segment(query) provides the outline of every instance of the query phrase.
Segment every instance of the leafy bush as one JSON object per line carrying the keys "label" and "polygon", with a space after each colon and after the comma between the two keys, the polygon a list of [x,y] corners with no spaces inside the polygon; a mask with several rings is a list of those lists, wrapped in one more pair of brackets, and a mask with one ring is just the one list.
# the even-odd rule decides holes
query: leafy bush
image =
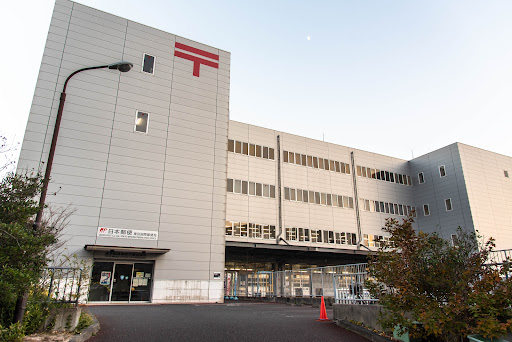
{"label": "leafy bush", "polygon": [[5,329],[0,325],[0,340],[6,342],[20,342],[22,341],[24,336],[23,327],[18,323],[14,323],[9,326],[9,327]]}
{"label": "leafy bush", "polygon": [[94,321],[90,314],[89,314],[86,312],[82,312],[80,316],[79,321],[76,328],[75,329],[75,333],[79,334],[79,333],[94,323]]}
{"label": "leafy bush", "polygon": [[[428,337],[432,339],[444,341],[457,341],[471,334],[480,334],[486,337],[495,338],[503,335],[512,328],[512,278],[507,278],[508,267],[488,264],[490,254],[495,246],[492,239],[481,245],[476,234],[458,230],[456,246],[432,233],[415,232],[412,226],[413,221],[412,216],[401,223],[393,219],[387,219],[385,230],[391,235],[389,244],[380,247],[378,253],[369,262],[369,275],[374,279],[368,283],[372,295],[380,299],[380,303],[384,308],[379,319],[380,323],[384,328],[389,329],[399,325],[413,337]],[[414,324],[421,321],[422,325]]]}

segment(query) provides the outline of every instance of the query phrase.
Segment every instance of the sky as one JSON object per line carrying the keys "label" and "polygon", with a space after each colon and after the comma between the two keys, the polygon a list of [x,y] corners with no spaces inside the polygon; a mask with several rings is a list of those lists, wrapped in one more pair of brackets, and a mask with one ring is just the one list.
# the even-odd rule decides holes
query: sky
{"label": "sky", "polygon": [[[512,0],[481,1],[463,0],[405,1],[356,0],[348,1],[287,1],[99,0],[80,0],[76,2],[231,52],[230,119],[408,160],[455,142],[460,142],[507,155],[512,155]],[[0,56],[0,62],[4,68],[0,85],[0,101],[2,108],[0,131],[14,146],[22,141],[36,82],[54,4],[54,0],[0,1],[0,42],[4,52]]]}

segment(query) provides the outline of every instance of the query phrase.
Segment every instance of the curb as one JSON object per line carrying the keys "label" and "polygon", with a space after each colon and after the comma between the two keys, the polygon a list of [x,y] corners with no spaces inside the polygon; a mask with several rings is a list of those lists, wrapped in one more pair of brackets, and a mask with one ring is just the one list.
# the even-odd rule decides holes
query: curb
{"label": "curb", "polygon": [[341,327],[345,329],[349,330],[369,340],[375,342],[386,342],[395,341],[387,337],[379,335],[376,333],[364,327],[342,320],[336,320],[336,324]]}
{"label": "curb", "polygon": [[100,329],[100,324],[96,317],[89,312],[88,310],[87,312],[92,318],[94,322],[88,327],[81,332],[80,334],[76,334],[69,339],[69,342],[81,342],[85,341],[90,338],[97,333]]}

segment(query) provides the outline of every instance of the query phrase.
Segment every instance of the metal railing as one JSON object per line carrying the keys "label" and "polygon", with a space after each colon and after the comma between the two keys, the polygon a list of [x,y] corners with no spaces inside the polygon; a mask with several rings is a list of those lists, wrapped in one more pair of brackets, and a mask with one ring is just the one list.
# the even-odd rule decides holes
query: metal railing
{"label": "metal railing", "polygon": [[498,264],[496,265],[502,264],[506,262],[512,262],[512,249],[508,249],[504,250],[500,250],[492,251],[489,256],[489,263],[494,264]]}
{"label": "metal railing", "polygon": [[367,263],[359,264],[344,265],[272,272],[264,271],[255,272],[225,271],[225,298],[252,297],[333,297],[338,302],[348,302],[360,304],[370,304],[377,300],[370,297],[369,290],[365,287]]}
{"label": "metal railing", "polygon": [[47,267],[43,272],[40,283],[41,288],[45,291],[47,291],[48,298],[55,302],[64,303],[68,303],[78,305],[81,296],[82,284],[82,268],[58,267]]}

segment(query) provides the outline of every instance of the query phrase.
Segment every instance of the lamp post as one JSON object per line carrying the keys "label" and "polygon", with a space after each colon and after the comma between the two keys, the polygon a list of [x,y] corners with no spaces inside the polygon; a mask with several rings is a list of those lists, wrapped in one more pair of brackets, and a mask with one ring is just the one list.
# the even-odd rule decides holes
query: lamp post
{"label": "lamp post", "polygon": [[[118,70],[121,72],[128,72],[133,67],[132,63],[122,61],[112,64],[92,67],[88,67],[77,70],[70,74],[65,81],[60,97],[60,101],[55,124],[49,153],[44,177],[43,181],[43,185],[39,202],[39,210],[32,228],[36,231],[41,227],[42,219],[46,196],[48,188],[55,151],[61,122],[64,105],[66,98],[66,90],[69,80],[75,75],[83,71],[106,68],[111,69]],[[14,315],[14,322],[18,322],[22,323],[23,317],[25,311],[28,294],[26,293],[22,296],[18,297],[16,304]]]}

